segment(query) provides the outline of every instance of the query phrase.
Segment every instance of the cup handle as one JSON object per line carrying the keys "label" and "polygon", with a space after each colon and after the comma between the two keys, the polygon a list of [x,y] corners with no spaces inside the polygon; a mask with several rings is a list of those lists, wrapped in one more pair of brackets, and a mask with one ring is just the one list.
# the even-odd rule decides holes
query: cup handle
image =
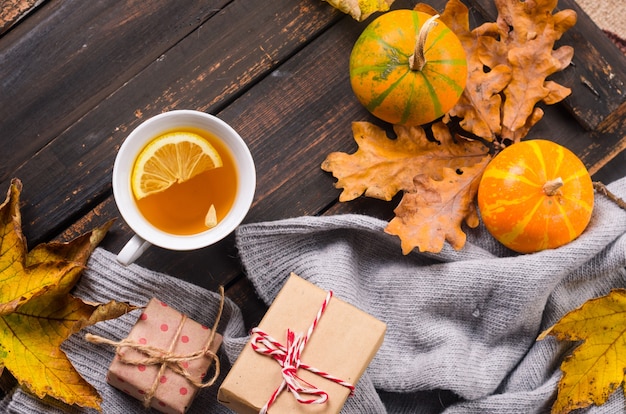
{"label": "cup handle", "polygon": [[126,266],[132,263],[140,257],[151,245],[151,243],[143,239],[137,235],[134,235],[126,244],[118,254],[117,257],[117,261]]}

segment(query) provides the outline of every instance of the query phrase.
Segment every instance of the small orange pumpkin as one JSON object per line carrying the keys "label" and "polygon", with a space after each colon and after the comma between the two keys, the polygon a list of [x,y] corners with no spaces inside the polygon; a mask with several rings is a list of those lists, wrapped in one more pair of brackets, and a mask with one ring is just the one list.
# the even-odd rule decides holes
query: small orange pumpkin
{"label": "small orange pumpkin", "polygon": [[356,41],[350,56],[350,78],[352,88],[358,100],[375,116],[390,123],[410,126],[421,125],[434,121],[449,111],[457,102],[464,90],[467,79],[467,64],[465,51],[458,37],[444,23],[425,13],[412,10],[396,10],[383,14],[370,23]]}
{"label": "small orange pumpkin", "polygon": [[501,243],[513,250],[522,253],[529,253],[559,247],[577,238],[587,226],[590,220],[594,203],[594,191],[592,181],[586,167],[576,155],[565,147],[548,140],[530,140],[513,144],[503,150],[488,164],[479,184],[478,197],[478,204],[481,216],[488,231]]}

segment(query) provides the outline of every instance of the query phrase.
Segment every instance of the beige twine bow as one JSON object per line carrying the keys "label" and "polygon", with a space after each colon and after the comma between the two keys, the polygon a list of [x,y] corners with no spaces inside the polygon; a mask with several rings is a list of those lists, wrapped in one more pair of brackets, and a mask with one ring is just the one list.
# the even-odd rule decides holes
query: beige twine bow
{"label": "beige twine bow", "polygon": [[[87,333],[84,338],[89,342],[114,346],[121,362],[133,365],[160,365],[159,371],[151,387],[144,397],[144,407],[148,408],[159,384],[159,380],[167,368],[186,379],[197,388],[205,388],[214,384],[220,374],[220,364],[219,357],[209,349],[213,342],[222,313],[225,299],[224,288],[220,285],[220,303],[217,316],[205,346],[198,351],[188,354],[174,354],[173,350],[182,330],[185,321],[187,317],[183,314],[177,330],[167,350],[136,342],[127,338],[120,341],[114,341],[95,335]],[[213,376],[207,381],[195,380],[181,364],[205,356],[211,358],[215,367]],[[141,353],[146,357],[134,359],[125,357],[119,350],[124,347],[128,347]]]}

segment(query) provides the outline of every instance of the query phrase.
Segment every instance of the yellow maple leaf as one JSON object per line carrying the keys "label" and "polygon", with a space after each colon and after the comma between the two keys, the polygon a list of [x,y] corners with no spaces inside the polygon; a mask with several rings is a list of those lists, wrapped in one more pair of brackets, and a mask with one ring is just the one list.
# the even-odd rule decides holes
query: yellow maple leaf
{"label": "yellow maple leaf", "polygon": [[623,384],[626,367],[626,289],[615,289],[605,296],[589,300],[579,308],[568,313],[557,323],[540,334],[537,340],[544,340],[549,334],[561,340],[583,342],[560,364],[563,375],[559,383],[557,398],[552,408],[553,414],[565,414],[575,409],[604,404],[612,393]]}
{"label": "yellow maple leaf", "polygon": [[135,308],[130,305],[113,301],[106,304],[87,303],[71,295],[70,291],[78,281],[89,257],[112,223],[108,223],[67,243],[56,242],[41,244],[28,252],[25,238],[21,230],[21,217],[19,209],[19,198],[22,188],[21,181],[13,179],[6,199],[0,208],[0,360],[3,366],[8,369],[21,385],[40,398],[48,396],[70,404],[99,409],[101,398],[95,389],[80,376],[59,346],[70,336],[83,328],[97,322],[117,317]]}
{"label": "yellow maple leaf", "polygon": [[372,14],[376,12],[381,12],[388,11],[394,0],[324,0],[328,3],[342,12],[350,15],[354,19],[358,21],[363,21]]}

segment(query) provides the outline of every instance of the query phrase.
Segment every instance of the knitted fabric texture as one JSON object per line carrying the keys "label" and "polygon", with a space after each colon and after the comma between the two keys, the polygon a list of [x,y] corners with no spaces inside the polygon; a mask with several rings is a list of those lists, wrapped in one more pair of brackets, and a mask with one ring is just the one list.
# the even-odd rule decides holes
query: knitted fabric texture
{"label": "knitted fabric texture", "polygon": [[[241,226],[237,232],[237,242],[244,269],[262,299],[269,305],[292,271],[387,323],[388,328],[384,343],[344,407],[343,414],[426,413],[548,413],[561,375],[559,364],[574,345],[551,338],[536,342],[536,336],[566,313],[592,298],[607,294],[613,288],[626,288],[626,212],[604,197],[598,194],[591,223],[580,238],[559,249],[519,256],[499,245],[482,227],[468,231],[468,242],[460,252],[446,246],[440,254],[413,253],[402,256],[397,238],[384,233],[386,222],[360,215],[297,218]],[[97,248],[74,293],[85,300],[104,302],[114,299],[143,305],[154,295],[198,322],[211,326],[219,301],[218,295],[172,277],[132,265],[126,268],[117,263],[113,254]],[[110,348],[89,343],[80,334],[72,336],[62,347],[82,375],[103,394],[103,413],[144,413],[140,402],[105,384],[105,374],[114,352]],[[218,384],[249,338],[239,309],[228,299],[218,331],[225,336],[221,352],[223,372]],[[90,412],[82,409],[38,401],[18,388],[0,403],[0,411],[11,413],[55,412]],[[121,341],[139,316],[133,313],[118,319],[97,324],[85,331]],[[217,386],[201,391],[188,413],[229,413],[216,400]],[[593,407],[581,412],[598,413],[623,412],[626,402],[620,388],[603,407]],[[608,187],[619,196],[626,199],[626,177]]]}
{"label": "knitted fabric texture", "polygon": [[[220,299],[219,293],[209,291],[176,278],[133,265],[125,267],[118,263],[115,255],[98,247],[92,254],[81,279],[72,293],[86,301],[107,302],[112,299],[143,306],[154,296],[201,324],[212,327],[217,315]],[[118,318],[91,326],[72,336],[62,345],[62,349],[82,376],[97,389],[103,398],[102,414],[120,414],[147,413],[141,402],[106,384],[106,374],[115,352],[114,347],[87,342],[83,336],[87,332],[116,341],[126,338],[140,315],[142,310],[137,310]],[[18,388],[0,402],[0,413],[96,413],[98,411],[65,405],[51,400],[40,401]],[[224,335],[223,349],[232,354],[240,352],[242,345],[238,341],[245,341],[245,332],[241,310],[227,297],[217,331]],[[187,413],[232,413],[217,402],[217,384],[221,383],[230,365],[223,352],[219,352],[222,369],[218,382],[212,387],[200,390]]]}
{"label": "knitted fabric texture", "polygon": [[[387,323],[388,330],[383,344],[344,411],[348,413],[524,413],[547,412],[555,399],[562,358],[572,349],[572,344],[559,342],[552,337],[536,342],[538,334],[590,298],[608,294],[612,288],[626,288],[626,212],[604,197],[597,194],[593,217],[587,230],[575,241],[561,248],[527,255],[517,255],[498,244],[482,227],[468,233],[468,243],[460,252],[446,246],[440,254],[423,254],[415,252],[403,257],[396,237],[384,234],[385,222],[367,217],[351,215],[316,218],[303,218],[242,226],[237,234],[241,257],[250,278],[262,299],[269,304],[277,293],[288,274],[292,271]],[[624,412],[624,393],[619,389],[606,405],[588,411],[607,413]],[[609,188],[621,197],[626,198],[626,179],[620,179]],[[377,394],[364,395],[364,388],[377,390]]]}

